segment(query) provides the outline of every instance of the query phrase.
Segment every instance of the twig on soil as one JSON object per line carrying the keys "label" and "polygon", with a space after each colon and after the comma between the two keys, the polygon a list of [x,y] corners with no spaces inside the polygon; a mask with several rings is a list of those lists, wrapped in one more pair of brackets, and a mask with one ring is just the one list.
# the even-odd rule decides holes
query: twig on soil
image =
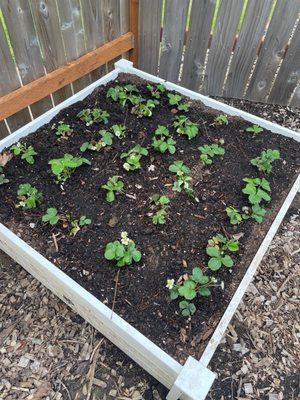
{"label": "twig on soil", "polygon": [[56,252],[60,252],[59,251],[58,245],[56,237],[54,233],[52,233],[52,236],[54,244],[56,251]]}
{"label": "twig on soil", "polygon": [[116,301],[118,286],[119,277],[120,269],[117,272],[116,276],[116,280],[114,294],[113,302],[112,306],[111,319],[113,315],[113,314]]}

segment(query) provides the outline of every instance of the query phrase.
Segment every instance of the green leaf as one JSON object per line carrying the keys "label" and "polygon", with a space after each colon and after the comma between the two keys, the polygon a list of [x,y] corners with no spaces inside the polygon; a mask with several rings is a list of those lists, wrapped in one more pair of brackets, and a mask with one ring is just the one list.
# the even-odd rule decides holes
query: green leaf
{"label": "green leaf", "polygon": [[230,268],[232,268],[234,264],[233,260],[232,259],[229,255],[225,255],[222,259],[222,264],[227,267]]}
{"label": "green leaf", "polygon": [[206,252],[210,257],[218,257],[216,258],[220,257],[220,250],[218,248],[214,247],[207,247]]}
{"label": "green leaf", "polygon": [[106,200],[109,202],[113,202],[115,199],[115,195],[113,191],[108,191],[106,195]]}
{"label": "green leaf", "polygon": [[201,287],[199,290],[199,294],[202,296],[207,297],[211,295],[211,291],[206,287]]}
{"label": "green leaf", "polygon": [[141,252],[137,250],[135,250],[132,255],[133,258],[135,262],[139,262],[141,259]]}
{"label": "green leaf", "polygon": [[218,258],[211,258],[208,263],[208,267],[213,271],[216,271],[220,269],[222,265],[222,263],[220,259]]}

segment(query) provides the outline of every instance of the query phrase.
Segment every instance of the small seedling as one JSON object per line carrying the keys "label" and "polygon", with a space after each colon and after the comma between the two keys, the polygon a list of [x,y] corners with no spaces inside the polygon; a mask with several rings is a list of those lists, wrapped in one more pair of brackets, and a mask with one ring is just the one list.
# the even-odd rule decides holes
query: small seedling
{"label": "small seedling", "polygon": [[128,238],[127,232],[121,232],[121,241],[117,240],[118,241],[111,242],[106,245],[105,250],[104,257],[108,260],[114,260],[117,262],[116,265],[118,267],[122,267],[126,265],[130,265],[134,262],[139,262],[141,259],[141,252],[137,250],[134,241]]}
{"label": "small seedling", "polygon": [[73,157],[75,156],[69,154],[65,154],[63,158],[57,159],[53,159],[48,162],[51,166],[51,169],[54,175],[56,176],[57,182],[64,182],[68,179],[69,179],[73,172],[79,167],[84,164],[92,165],[91,164],[91,163],[88,159],[80,157]]}
{"label": "small seedling", "polygon": [[170,296],[171,300],[176,300],[179,296],[185,299],[178,304],[180,308],[182,316],[188,317],[192,315],[196,312],[196,308],[194,304],[189,301],[194,300],[197,296],[209,297],[211,293],[210,287],[219,286],[223,286],[222,282],[221,285],[217,284],[216,278],[205,275],[202,270],[198,266],[192,270],[192,275],[187,275],[180,279],[176,285],[174,279],[168,279],[166,287],[170,290]]}
{"label": "small seedling", "polygon": [[246,186],[242,189],[242,192],[247,195],[248,195],[248,199],[249,201],[252,205],[256,204],[260,204],[261,201],[264,200],[268,202],[271,200],[271,196],[267,193],[271,191],[269,182],[266,179],[262,178],[263,179],[257,178],[244,178],[243,181],[246,182]]}
{"label": "small seedling", "polygon": [[133,171],[141,168],[141,164],[140,161],[142,157],[143,156],[147,156],[148,154],[148,150],[138,144],[127,152],[121,154],[121,159],[126,158],[126,162],[123,164],[123,168],[127,171]]}
{"label": "small seedling", "polygon": [[168,93],[167,95],[169,99],[169,105],[172,105],[179,106],[180,103],[182,99],[182,96],[178,95],[179,94]]}
{"label": "small seedling", "polygon": [[155,225],[159,224],[161,225],[166,223],[167,213],[168,203],[169,205],[170,201],[168,197],[164,195],[154,194],[150,199],[151,203],[153,203],[155,209],[159,208],[158,209],[152,217],[152,221]]}
{"label": "small seedling", "polygon": [[59,216],[56,208],[48,208],[46,214],[45,213],[42,217],[42,221],[46,223],[48,223],[52,226],[57,224],[60,218]]}
{"label": "small seedling", "polygon": [[17,193],[19,201],[20,200],[16,207],[21,207],[27,209],[32,209],[37,207],[42,201],[42,193],[38,191],[35,187],[28,183],[24,184],[20,184]]}
{"label": "small seedling", "polygon": [[161,153],[165,153],[167,151],[171,154],[175,154],[176,150],[175,146],[176,142],[170,135],[169,131],[165,126],[159,125],[155,131],[155,136],[153,137],[152,146],[153,148]]}
{"label": "small seedling", "polygon": [[2,165],[1,167],[0,165],[0,186],[4,184],[9,183],[9,181],[5,176],[3,169]]}
{"label": "small seedling", "polygon": [[99,123],[103,122],[105,124],[109,123],[108,122],[109,114],[107,111],[96,108],[92,110],[90,109],[85,109],[79,112],[77,115],[80,119],[86,123],[86,126],[90,126],[94,123]]}
{"label": "small seedling", "polygon": [[185,193],[192,197],[194,197],[194,192],[190,185],[190,183],[192,179],[188,174],[190,173],[190,169],[181,161],[175,161],[174,163],[170,165],[169,170],[171,172],[176,173],[178,179],[174,182],[173,187],[173,191],[180,192],[185,191]]}
{"label": "small seedling", "polygon": [[98,134],[103,138],[99,140],[93,140],[89,142],[85,142],[81,145],[80,150],[83,152],[87,151],[87,150],[100,152],[98,151],[102,150],[105,146],[111,146],[113,142],[112,137],[113,139],[113,134],[110,132],[106,130],[100,130]]}
{"label": "small seedling", "polygon": [[160,99],[161,95],[162,92],[163,94],[166,90],[165,87],[161,84],[157,84],[156,86],[150,85],[152,84],[147,84],[147,88],[150,92],[153,98]]}
{"label": "small seedling", "polygon": [[106,197],[107,202],[113,202],[115,199],[115,194],[117,193],[121,193],[124,187],[124,183],[120,178],[119,176],[114,176],[110,178],[109,178],[106,184],[102,185],[101,188],[107,190]]}
{"label": "small seedling", "polygon": [[87,218],[85,215],[80,217],[80,219],[74,219],[71,214],[67,214],[66,216],[67,220],[70,224],[71,228],[69,234],[71,236],[75,237],[77,233],[78,233],[83,226],[90,225],[91,223],[91,219]]}
{"label": "small seedling", "polygon": [[120,139],[125,137],[126,128],[125,125],[117,124],[116,124],[112,126],[111,129],[114,135]]}
{"label": "small seedling", "polygon": [[254,137],[255,136],[256,136],[263,131],[263,128],[258,125],[254,124],[253,125],[247,128],[246,131],[252,133]]}
{"label": "small seedling", "polygon": [[118,85],[114,87],[109,89],[107,93],[107,98],[111,98],[113,101],[118,102],[123,107],[125,106],[127,102],[131,103],[132,105],[136,105],[140,103],[141,99],[141,96],[136,94],[139,92],[136,86],[131,84],[128,84],[123,87]]}
{"label": "small seedling", "polygon": [[213,271],[216,271],[220,269],[222,265],[228,268],[233,268],[234,263],[231,257],[225,253],[230,252],[234,252],[238,251],[239,247],[239,241],[236,239],[228,239],[221,234],[218,234],[208,241],[208,245],[206,251],[207,254],[210,258],[208,263],[208,267]]}
{"label": "small seedling", "polygon": [[15,145],[11,146],[11,151],[13,151],[14,155],[21,155],[21,159],[26,161],[27,163],[31,165],[35,163],[35,159],[34,156],[37,155],[37,154],[32,146],[27,147],[26,144],[22,144],[19,142]]}
{"label": "small seedling", "polygon": [[65,124],[63,121],[59,121],[58,126],[56,130],[56,135],[59,136],[59,140],[62,139],[66,139],[72,134],[73,130],[74,129],[71,129],[69,124]]}
{"label": "small seedling", "polygon": [[225,149],[217,144],[213,144],[209,145],[206,144],[203,146],[198,147],[198,149],[201,153],[200,158],[203,164],[206,165],[211,165],[213,162],[212,158],[216,155],[224,155],[225,153]]}
{"label": "small seedling", "polygon": [[242,215],[235,207],[231,206],[225,209],[226,212],[228,217],[230,218],[230,224],[234,225],[238,225],[239,224],[243,221],[243,217]]}
{"label": "small seedling", "polygon": [[280,158],[280,152],[277,150],[267,149],[266,151],[262,151],[261,155],[260,156],[256,158],[251,160],[252,165],[257,167],[259,171],[262,171],[268,174],[272,171],[272,164],[275,160],[279,160]]}
{"label": "small seedling", "polygon": [[263,222],[266,212],[267,211],[258,204],[254,204],[251,208],[251,218],[253,218],[256,222],[261,223]]}
{"label": "small seedling", "polygon": [[156,100],[146,100],[142,99],[141,102],[132,108],[132,114],[135,114],[140,118],[144,116],[147,117],[151,117],[153,112],[153,110],[159,102]]}
{"label": "small seedling", "polygon": [[199,129],[197,124],[190,121],[189,118],[183,115],[175,116],[175,120],[173,124],[176,129],[176,132],[180,134],[188,136],[189,140],[197,136],[199,132]]}
{"label": "small seedling", "polygon": [[228,125],[229,122],[227,116],[223,114],[222,114],[218,115],[218,116],[214,118],[214,124],[217,125]]}

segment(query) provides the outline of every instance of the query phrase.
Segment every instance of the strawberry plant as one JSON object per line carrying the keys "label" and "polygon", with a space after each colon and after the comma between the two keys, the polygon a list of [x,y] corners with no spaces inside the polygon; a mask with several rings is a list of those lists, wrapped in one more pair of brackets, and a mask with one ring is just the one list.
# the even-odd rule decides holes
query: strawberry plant
{"label": "strawberry plant", "polygon": [[122,267],[127,265],[131,265],[134,262],[139,262],[141,259],[141,252],[137,250],[134,241],[128,238],[127,232],[121,232],[121,241],[118,240],[113,242],[108,243],[105,248],[104,257],[108,260],[112,260],[116,261],[116,267]]}
{"label": "strawberry plant", "polygon": [[124,187],[124,183],[120,178],[119,176],[113,176],[109,178],[106,184],[102,185],[101,188],[107,191],[106,196],[107,203],[108,202],[112,203],[115,199],[115,194],[120,193],[121,193]]}
{"label": "strawberry plant", "polygon": [[161,95],[162,92],[163,94],[166,90],[165,88],[162,84],[158,84],[154,86],[150,84],[147,84],[147,88],[150,92],[152,97],[157,98],[155,99],[160,99]]}
{"label": "strawberry plant", "polygon": [[256,222],[261,223],[262,223],[266,213],[266,210],[263,208],[258,204],[253,204],[251,208],[251,218],[253,218]]}
{"label": "strawberry plant", "polygon": [[57,224],[60,218],[59,216],[56,208],[48,208],[46,214],[45,213],[42,217],[42,221],[46,223],[48,223],[52,226]]}
{"label": "strawberry plant", "polygon": [[228,268],[232,268],[234,264],[233,260],[226,252],[234,252],[238,251],[239,247],[239,241],[236,239],[228,239],[221,234],[218,234],[208,241],[208,245],[206,249],[206,253],[210,258],[208,262],[208,266],[212,271],[216,271],[220,269],[222,265]]}
{"label": "strawberry plant", "polygon": [[92,165],[88,159],[80,157],[73,157],[75,156],[69,154],[65,154],[63,158],[57,159],[53,159],[48,162],[51,166],[52,173],[56,176],[57,182],[64,182],[69,179],[72,174],[79,167],[84,164]]}
{"label": "strawberry plant", "polygon": [[102,150],[105,146],[111,146],[113,142],[112,137],[113,139],[113,134],[110,132],[106,130],[100,130],[98,134],[103,138],[99,140],[92,140],[89,142],[85,142],[81,145],[80,150],[83,152],[87,151],[87,150],[100,152],[98,151]]}
{"label": "strawberry plant", "polygon": [[256,136],[263,131],[263,128],[258,125],[254,124],[253,125],[247,128],[246,131],[252,133],[254,137],[255,136]]}
{"label": "strawberry plant", "polygon": [[109,114],[107,111],[97,108],[92,109],[94,110],[89,109],[85,109],[79,112],[77,115],[80,119],[86,123],[86,126],[89,126],[95,123],[99,123],[103,122],[105,124],[109,123],[108,122]]}
{"label": "strawberry plant", "polygon": [[133,107],[131,112],[133,113],[131,114],[135,114],[140,118],[144,116],[147,117],[151,117],[153,112],[153,110],[159,102],[156,100],[146,100],[142,99],[141,102]]}
{"label": "strawberry plant", "polygon": [[11,146],[11,150],[14,154],[15,155],[19,156],[20,155],[22,160],[24,160],[29,164],[31,165],[35,163],[35,159],[34,156],[37,155],[37,154],[32,146],[27,147],[27,145],[26,144],[22,144],[19,142],[15,145]]}
{"label": "strawberry plant", "polygon": [[156,211],[154,215],[150,214],[151,217],[152,215],[152,221],[155,225],[159,224],[161,225],[166,223],[167,211],[168,205],[170,201],[168,197],[164,195],[154,194],[156,195],[151,196],[150,201],[153,205],[154,209],[156,209]]}
{"label": "strawberry plant", "polygon": [[198,266],[192,270],[192,274],[183,276],[176,285],[174,279],[168,279],[166,287],[170,290],[170,297],[172,301],[180,297],[184,299],[179,304],[180,309],[183,316],[188,317],[192,315],[196,312],[196,308],[194,304],[189,301],[194,300],[197,296],[209,297],[211,293],[210,287],[218,286],[216,278],[205,275],[202,270]]}
{"label": "strawberry plant", "polygon": [[214,123],[217,125],[228,125],[228,119],[226,115],[222,114],[218,115],[218,116],[214,118]]}
{"label": "strawberry plant", "polygon": [[155,131],[155,135],[153,138],[152,142],[152,146],[155,150],[161,152],[159,153],[164,153],[167,151],[171,154],[175,154],[176,150],[175,146],[176,142],[170,135],[169,131],[165,126],[159,125]]}
{"label": "strawberry plant", "polygon": [[59,136],[59,140],[62,139],[66,139],[72,134],[73,130],[74,129],[71,129],[69,124],[65,124],[63,121],[59,121],[58,126],[56,129],[56,135]]}
{"label": "strawberry plant", "polygon": [[272,165],[275,160],[279,160],[280,158],[280,152],[277,150],[267,149],[266,151],[262,151],[261,155],[258,157],[251,160],[252,165],[257,167],[259,171],[262,171],[268,174],[272,171]]}
{"label": "strawberry plant", "polygon": [[141,168],[141,164],[140,161],[142,157],[143,156],[147,156],[148,154],[148,150],[138,144],[131,149],[127,152],[121,154],[121,159],[126,158],[126,162],[123,164],[123,168],[127,171],[133,171]]}
{"label": "strawberry plant", "polygon": [[190,169],[181,161],[175,161],[174,163],[170,165],[169,170],[171,172],[176,173],[178,179],[174,182],[173,187],[173,191],[180,192],[185,191],[185,193],[192,197],[194,197],[194,192],[190,185],[190,183],[192,179],[188,174],[190,173]]}
{"label": "strawberry plant", "polygon": [[0,166],[0,186],[4,184],[9,183],[9,181],[6,177],[4,173],[3,168],[4,167]]}
{"label": "strawberry plant", "polygon": [[78,219],[73,218],[73,217],[70,213],[66,215],[66,218],[70,225],[70,230],[69,235],[75,237],[76,235],[80,230],[83,227],[91,224],[91,219],[88,218],[84,215],[82,216]]}
{"label": "strawberry plant", "polygon": [[180,134],[188,136],[189,140],[197,136],[199,132],[198,126],[197,124],[190,121],[189,118],[183,115],[175,116],[175,120],[173,124],[176,129],[176,132]]}
{"label": "strawberry plant", "polygon": [[230,220],[230,224],[234,225],[238,225],[239,224],[243,221],[243,217],[240,213],[235,207],[231,206],[230,206],[225,209],[225,210]]}
{"label": "strawberry plant", "polygon": [[42,201],[42,193],[40,192],[34,187],[30,184],[28,183],[24,183],[26,184],[21,184],[19,185],[17,193],[19,202],[16,206],[17,207],[21,207],[27,209],[32,209],[37,207]]}
{"label": "strawberry plant", "polygon": [[198,149],[201,153],[200,158],[203,164],[205,165],[209,165],[213,163],[213,162],[212,158],[216,155],[224,155],[225,153],[225,149],[217,144],[213,144],[209,145],[205,144],[205,145],[198,147]]}
{"label": "strawberry plant", "polygon": [[128,103],[135,105],[139,104],[142,98],[141,97],[138,93],[139,92],[136,86],[137,85],[128,84],[123,87],[118,85],[109,89],[107,93],[107,98],[111,98],[113,101],[117,102],[123,107]]}
{"label": "strawberry plant", "polygon": [[120,139],[125,137],[126,128],[125,125],[120,124],[116,124],[112,126],[111,129],[114,135],[118,138],[120,138]]}
{"label": "strawberry plant", "polygon": [[248,195],[248,199],[251,204],[260,204],[263,199],[268,202],[272,199],[271,198],[268,192],[270,192],[271,191],[269,182],[266,179],[262,178],[263,179],[257,178],[244,178],[243,181],[246,182],[246,186],[241,190],[244,194]]}
{"label": "strawberry plant", "polygon": [[183,97],[178,94],[169,93],[167,94],[169,101],[169,105],[172,105],[179,106],[180,103],[182,99],[182,98]]}

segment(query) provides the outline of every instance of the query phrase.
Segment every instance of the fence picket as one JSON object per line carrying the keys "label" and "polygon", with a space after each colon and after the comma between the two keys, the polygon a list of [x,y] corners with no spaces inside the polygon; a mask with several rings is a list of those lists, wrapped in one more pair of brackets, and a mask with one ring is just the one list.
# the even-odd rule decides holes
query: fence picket
{"label": "fence picket", "polygon": [[[105,42],[110,41],[120,36],[121,32],[120,21],[120,0],[101,0],[101,12],[102,18],[104,22],[103,26],[104,30],[104,38]],[[106,64],[109,72],[114,68],[114,63],[118,60],[116,59]],[[121,57],[117,58],[120,59]]]}
{"label": "fence picket", "polygon": [[[3,28],[0,23],[0,63],[1,67],[0,80],[0,97],[20,87],[21,85],[14,62],[11,55],[10,51]],[[28,109],[24,109],[13,116],[8,118],[7,122],[12,132],[25,124],[31,120],[30,114]],[[5,133],[5,129],[3,126],[1,130],[4,135]]]}
{"label": "fence picket", "polygon": [[160,46],[161,25],[162,7],[162,0],[154,0],[150,2],[146,0],[140,0],[139,9],[139,54],[138,58],[139,62],[139,68],[151,74],[157,74]]}
{"label": "fence picket", "polygon": [[[18,69],[23,84],[26,84],[46,74],[45,73],[37,36],[34,26],[33,21],[28,1],[24,0],[16,0],[12,2],[3,2],[1,7],[5,20]],[[34,117],[38,116],[52,108],[53,104],[50,96],[49,96],[32,105],[30,108]],[[20,40],[19,30],[22,30],[22,40]],[[15,29],[17,25],[19,29]]]}
{"label": "fence picket", "polygon": [[275,10],[263,45],[251,80],[245,98],[252,100],[265,102],[270,91],[274,76],[281,60],[285,52],[285,49],[300,10],[300,0],[279,0],[277,2]]}
{"label": "fence picket", "polygon": [[0,139],[1,139],[7,136],[8,134],[9,136],[9,130],[8,130],[6,125],[4,121],[0,121]]}
{"label": "fence picket", "polygon": [[296,90],[295,91],[290,103],[290,106],[293,107],[300,108],[300,82]]}
{"label": "fence picket", "polygon": [[[103,20],[102,18],[101,11],[100,2],[96,0],[80,0],[82,7],[81,6],[85,33],[85,39],[87,51],[91,51],[104,44],[105,41],[104,36]],[[93,82],[106,73],[106,65],[105,65],[98,68],[90,74]]]}
{"label": "fence picket", "polygon": [[181,84],[186,87],[193,90],[198,90],[203,78],[204,65],[208,46],[211,32],[212,21],[216,4],[216,0],[194,0],[192,5],[190,25],[187,38],[187,42],[184,60]]}
{"label": "fence picket", "polygon": [[231,63],[223,95],[227,97],[238,97],[242,98],[245,90],[248,79],[251,73],[251,70],[256,58],[257,54],[266,26],[270,12],[272,0],[266,0],[259,2],[256,0],[249,0],[247,6],[246,12]]}
{"label": "fence picket", "polygon": [[[66,57],[68,62],[74,60],[83,55],[87,52],[85,44],[84,31],[82,23],[80,5],[79,0],[69,0],[65,1],[61,1],[57,2],[59,15],[61,31],[65,49]],[[81,78],[72,83],[73,89],[75,93],[91,83],[91,79],[89,74]]]}
{"label": "fence picket", "polygon": [[184,42],[187,12],[189,3],[188,0],[166,0],[165,7],[165,14],[162,38],[162,45],[159,66],[159,76],[163,78],[176,83],[177,82],[182,58],[182,53]]}
{"label": "fence picket", "polygon": [[298,23],[297,29],[296,29],[288,50],[282,63],[268,99],[268,103],[276,102],[280,104],[286,104],[294,91],[300,79],[300,69],[299,65],[300,57],[300,23]]}
{"label": "fence picket", "polygon": [[[31,8],[39,40],[41,46],[47,72],[50,72],[65,64],[67,62],[62,39],[58,13],[56,3],[52,0],[30,0]],[[67,86],[59,90],[53,94],[55,105],[72,95],[72,90],[70,85]]]}
{"label": "fence picket", "polygon": [[229,63],[239,20],[243,6],[243,0],[222,0],[221,3],[215,31],[213,35],[211,47],[209,53],[203,86],[201,89],[201,93],[212,95],[221,95],[223,90],[223,86],[226,75],[227,68]]}
{"label": "fence picket", "polygon": [[[125,34],[125,33],[129,32],[129,0],[120,0],[120,26],[121,34]],[[129,55],[130,54],[126,53],[122,56],[127,59],[128,59]]]}

